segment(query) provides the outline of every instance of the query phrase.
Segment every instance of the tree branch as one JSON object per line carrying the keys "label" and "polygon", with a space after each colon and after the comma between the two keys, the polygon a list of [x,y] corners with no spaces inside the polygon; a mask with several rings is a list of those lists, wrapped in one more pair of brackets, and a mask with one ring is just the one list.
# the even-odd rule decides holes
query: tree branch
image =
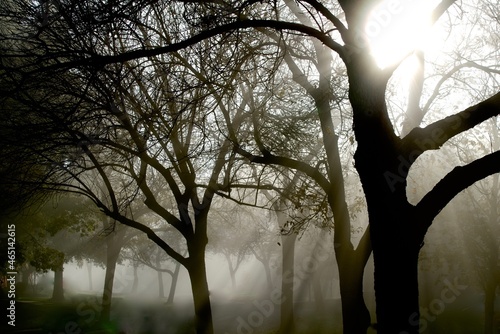
{"label": "tree branch", "polygon": [[170,256],[175,260],[185,266],[187,263],[187,259],[177,252],[171,247],[150,228],[134,220],[128,218],[116,212],[111,211],[106,206],[101,206],[101,210],[108,216],[125,225],[133,228],[142,232],[146,234],[148,238],[158,245],[161,248]]}
{"label": "tree branch", "polygon": [[236,147],[235,150],[251,162],[256,163],[268,165],[272,164],[281,166],[291,168],[295,170],[300,171],[307,175],[317,182],[320,187],[327,193],[331,185],[327,178],[316,168],[313,167],[306,163],[293,159],[285,157],[278,156],[268,153],[263,156],[257,156],[250,153],[246,151],[239,147]]}
{"label": "tree branch", "polygon": [[424,196],[420,202],[415,207],[422,217],[421,222],[426,225],[421,227],[426,231],[432,222],[434,217],[444,208],[446,204],[454,198],[457,194],[478,181],[492,174],[500,172],[500,151],[496,151],[472,162],[464,166],[457,166],[442,179],[438,182],[434,188]]}
{"label": "tree branch", "polygon": [[442,0],[435,8],[433,11],[431,18],[431,24],[433,25],[434,23],[438,21],[438,19],[458,0]]}
{"label": "tree branch", "polygon": [[423,128],[418,127],[413,129],[402,141],[402,146],[403,150],[407,156],[412,156],[412,159],[415,159],[425,151],[438,149],[451,138],[459,134],[472,128],[490,118],[500,113],[500,92],[491,97],[454,115],[446,117]]}
{"label": "tree branch", "polygon": [[318,39],[328,47],[343,57],[344,53],[344,49],[342,45],[336,42],[329,36],[323,32],[314,28],[297,23],[271,20],[240,20],[209,29],[201,32],[196,35],[179,42],[160,47],[156,47],[151,49],[142,49],[125,52],[115,55],[108,55],[88,54],[86,58],[45,66],[33,72],[41,72],[51,70],[75,68],[75,67],[88,66],[99,68],[103,67],[108,64],[121,63],[136,59],[143,58],[152,57],[163,54],[175,52],[196,44],[204,40],[235,30],[250,28],[269,28],[281,31],[288,30],[302,33]]}
{"label": "tree branch", "polygon": [[343,39],[347,33],[347,29],[345,26],[331,11],[318,1],[314,0],[304,0],[301,2],[307,3],[324,16],[332,23],[339,32],[342,37]]}

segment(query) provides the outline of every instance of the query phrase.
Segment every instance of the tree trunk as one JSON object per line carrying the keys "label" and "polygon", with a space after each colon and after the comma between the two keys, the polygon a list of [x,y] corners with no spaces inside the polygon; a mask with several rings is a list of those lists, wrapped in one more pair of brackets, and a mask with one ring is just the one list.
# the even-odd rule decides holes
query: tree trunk
{"label": "tree trunk", "polygon": [[485,308],[484,319],[484,334],[491,334],[495,333],[494,322],[494,315],[496,288],[496,283],[492,280],[490,280],[487,285],[485,291],[484,310]]}
{"label": "tree trunk", "polygon": [[208,282],[207,282],[204,246],[197,245],[198,247],[190,249],[190,260],[187,269],[190,277],[193,296],[195,313],[196,333],[199,334],[213,334],[213,325],[211,305],[209,295]]}
{"label": "tree trunk", "polygon": [[376,66],[371,58],[365,54],[355,54],[348,65],[349,87],[349,97],[353,110],[354,131],[358,145],[354,157],[355,163],[363,188],[368,208],[371,242],[374,256],[376,309],[378,333],[418,333],[419,327],[418,274],[418,255],[426,232],[419,226],[427,226],[422,219],[433,219],[421,212],[418,218],[413,206],[408,203],[406,196],[406,179],[413,160],[400,144],[400,140],[395,134],[393,126],[388,114],[385,99],[385,92],[388,78]]}
{"label": "tree trunk", "polygon": [[23,294],[28,292],[28,289],[30,285],[30,279],[35,271],[35,270],[30,264],[23,266],[21,270],[21,281],[17,283],[17,290],[19,294]]}
{"label": "tree trunk", "polygon": [[134,278],[131,291],[133,293],[137,292],[138,286],[138,264],[135,260],[133,263],[133,276]]}
{"label": "tree trunk", "polygon": [[[159,293],[159,298],[161,299],[165,298],[164,289],[163,279],[163,275],[161,271],[159,270],[157,270],[157,274]],[[156,268],[160,268],[160,263],[161,265],[160,258],[160,254],[158,251],[156,258]]]}
{"label": "tree trunk", "polygon": [[59,268],[54,271],[54,284],[52,298],[53,301],[63,301],[64,299],[63,278],[63,267]]}
{"label": "tree trunk", "polygon": [[90,261],[86,261],[87,272],[89,287],[89,291],[92,291],[93,289],[92,272],[92,263]]}
{"label": "tree trunk", "polygon": [[158,286],[159,290],[159,294],[158,298],[163,299],[165,298],[164,288],[163,279],[163,275],[161,271],[157,271]]}
{"label": "tree trunk", "polygon": [[270,266],[269,261],[265,263],[264,262],[260,262],[263,264],[265,272],[268,291],[269,292],[271,292],[273,288],[273,284],[272,279],[271,270]]}
{"label": "tree trunk", "polygon": [[111,304],[113,291],[114,279],[117,261],[121,250],[121,240],[116,240],[120,238],[114,232],[107,237],[107,250],[106,267],[104,285],[102,300],[102,308],[100,317],[102,321],[106,322],[110,320],[111,308]]}
{"label": "tree trunk", "polygon": [[172,279],[171,283],[168,297],[167,302],[167,304],[173,304],[176,288],[177,283],[180,270],[180,263],[176,263],[176,265],[174,271],[172,275]]}
{"label": "tree trunk", "polygon": [[227,262],[231,280],[232,288],[234,290],[236,289],[235,270],[229,254],[226,253],[224,254]]}
{"label": "tree trunk", "polygon": [[[422,217],[418,217],[412,206],[406,201],[406,196],[397,191],[387,192],[388,186],[384,179],[371,176],[367,178],[364,173],[364,187],[367,200],[370,225],[370,231],[371,241],[374,258],[374,269],[377,324],[378,333],[399,334],[418,333],[420,323],[418,281],[418,256],[422,245],[425,232],[418,229],[417,222],[422,223]],[[370,167],[359,168],[361,175],[365,168],[373,168],[373,162]],[[393,170],[389,164],[386,170]]]}
{"label": "tree trunk", "polygon": [[250,247],[251,251],[255,257],[263,266],[265,273],[266,277],[267,289],[268,293],[271,293],[273,286],[271,270],[270,264],[271,260],[271,255],[263,251],[261,255],[259,255],[253,247]]}
{"label": "tree trunk", "polygon": [[339,280],[341,300],[342,310],[343,333],[347,334],[351,333],[356,334],[366,333],[367,329],[370,324],[370,315],[365,303],[363,295],[363,273],[364,267],[356,264],[356,258],[353,256],[350,263],[344,260],[343,263],[338,263],[339,275]]}
{"label": "tree trunk", "polygon": [[331,116],[331,110],[329,98],[329,82],[325,77],[320,92],[315,98],[316,104],[324,138],[323,139],[329,165],[328,174],[331,185],[328,195],[335,223],[334,237],[335,255],[338,267],[343,321],[343,334],[365,334],[370,324],[370,315],[365,303],[363,293],[363,281],[364,269],[370,253],[369,249],[365,249],[366,245],[360,244],[355,251],[351,239],[351,225],[349,213],[345,197],[344,179],[338,144],[338,137],[335,133],[335,129]]}
{"label": "tree trunk", "polygon": [[378,333],[419,333],[419,316],[418,269],[418,257],[419,249],[414,247],[408,247],[405,243],[408,239],[402,237],[398,239],[385,235],[385,237],[372,237],[375,270],[374,274],[375,280],[375,292],[377,311]]}
{"label": "tree trunk", "polygon": [[294,308],[294,282],[297,278],[294,271],[295,246],[297,234],[291,233],[290,235],[281,235],[282,247],[282,268],[281,291],[282,300],[281,307],[280,324],[279,333],[286,334],[293,333],[295,329]]}

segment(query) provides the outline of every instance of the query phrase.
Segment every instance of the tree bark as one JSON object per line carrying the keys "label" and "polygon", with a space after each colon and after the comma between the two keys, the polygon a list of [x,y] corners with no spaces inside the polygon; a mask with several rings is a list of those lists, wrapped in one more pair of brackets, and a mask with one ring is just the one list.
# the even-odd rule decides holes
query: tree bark
{"label": "tree bark", "polygon": [[349,85],[349,97],[353,110],[354,129],[358,146],[354,155],[355,163],[367,201],[372,249],[374,254],[376,311],[378,332],[383,334],[402,333],[418,333],[419,327],[418,274],[418,255],[426,233],[418,227],[427,225],[422,220],[424,216],[417,217],[415,207],[408,203],[406,196],[406,180],[409,166],[413,161],[403,154],[400,145],[400,139],[395,135],[393,127],[388,115],[385,99],[385,92],[388,76],[378,69],[368,55],[353,55],[352,62],[348,65]]}
{"label": "tree bark", "polygon": [[388,235],[384,232],[384,236],[372,232],[372,238],[374,257],[375,270],[374,274],[375,280],[375,292],[377,311],[378,333],[419,333],[419,315],[418,268],[418,260],[419,248],[408,245],[408,236],[404,234],[400,234]]}
{"label": "tree bark", "polygon": [[114,232],[107,236],[107,241],[106,267],[102,300],[102,306],[100,318],[101,321],[107,322],[110,320],[111,306],[113,290],[115,272],[118,259],[121,249],[121,238],[119,238],[123,235],[124,227],[118,233]]}
{"label": "tree bark", "polygon": [[62,267],[55,270],[54,271],[54,284],[52,298],[53,301],[63,301],[64,299],[63,278],[63,267]]}
{"label": "tree bark", "polygon": [[213,334],[213,325],[211,305],[209,295],[208,283],[206,276],[206,270],[204,246],[199,244],[197,248],[191,247],[190,252],[189,263],[187,267],[188,273],[190,277],[194,303],[196,331],[197,334]]}
{"label": "tree bark", "polygon": [[370,315],[365,303],[363,293],[363,280],[364,266],[359,263],[354,252],[349,252],[352,257],[348,260],[338,260],[346,255],[336,250],[336,256],[338,264],[341,301],[342,309],[343,333],[358,333],[356,334],[366,333],[367,329],[370,324]]}
{"label": "tree bark", "polygon": [[164,288],[163,279],[163,275],[161,271],[157,271],[157,275],[159,291],[159,296],[157,297],[161,299],[165,298]]}

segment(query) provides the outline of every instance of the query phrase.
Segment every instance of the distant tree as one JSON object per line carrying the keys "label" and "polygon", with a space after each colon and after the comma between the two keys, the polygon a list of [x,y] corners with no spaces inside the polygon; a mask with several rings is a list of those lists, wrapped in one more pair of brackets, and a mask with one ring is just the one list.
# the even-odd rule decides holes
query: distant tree
{"label": "distant tree", "polygon": [[[495,318],[495,302],[497,290],[500,285],[500,244],[496,236],[500,231],[500,198],[499,173],[474,184],[471,188],[466,190],[468,205],[459,210],[463,221],[461,222],[468,258],[476,279],[484,292],[484,333],[488,334],[495,333],[497,324]],[[500,149],[500,130],[497,117],[485,123],[488,128],[489,139],[478,141],[479,147],[475,152],[464,151],[461,155],[462,160],[472,160],[478,152],[485,153],[494,152]]]}
{"label": "distant tree", "polygon": [[[66,198],[55,198],[36,208],[31,208],[11,218],[10,223],[15,224],[17,232],[16,237],[16,242],[22,250],[22,261],[17,263],[28,269],[31,267],[40,272],[54,271],[54,285],[52,297],[55,300],[64,300],[63,277],[64,263],[84,258],[85,239],[81,232],[94,229],[93,221],[77,219],[77,212],[87,206],[76,200],[73,195]],[[23,280],[30,274],[29,270],[23,270]],[[69,244],[67,240],[74,240]]]}
{"label": "distant tree", "polygon": [[[262,263],[266,275],[267,287],[269,292],[271,292],[274,286],[273,273],[277,266],[281,242],[277,241],[280,239],[281,231],[277,231],[274,221],[269,217],[266,219],[256,217],[255,220],[256,227],[253,231],[250,244],[249,246],[251,253],[258,261]],[[270,216],[271,212],[267,215]]]}
{"label": "distant tree", "polygon": [[223,255],[228,265],[229,273],[233,290],[236,291],[236,273],[244,261],[247,260],[250,254],[250,246],[253,241],[253,232],[256,225],[251,216],[245,208],[239,208],[235,203],[228,203],[227,200],[217,201],[210,218],[215,222],[210,227],[208,231],[209,242],[208,247],[209,251],[214,253]]}
{"label": "distant tree", "polygon": [[[144,235],[139,234],[132,238],[124,250],[124,258],[132,262],[134,269],[134,286],[131,292],[136,292],[137,284],[137,268],[140,266],[145,266],[157,271],[159,291],[159,297],[164,299],[163,273],[168,274],[171,278],[170,288],[167,297],[167,304],[172,304],[174,300],[181,264],[168,256],[159,248],[154,244],[148,243]],[[167,229],[168,230],[156,232],[173,247],[179,250],[184,257],[187,251],[175,231]]]}

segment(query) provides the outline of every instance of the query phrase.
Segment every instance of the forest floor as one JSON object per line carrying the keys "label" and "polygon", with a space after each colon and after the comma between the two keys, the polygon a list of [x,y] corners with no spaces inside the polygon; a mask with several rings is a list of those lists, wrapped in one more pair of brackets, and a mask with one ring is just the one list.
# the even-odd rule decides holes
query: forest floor
{"label": "forest floor", "polygon": [[[104,323],[98,320],[100,309],[98,296],[88,295],[75,295],[62,302],[54,302],[46,298],[19,298],[16,302],[16,316],[15,327],[9,326],[4,319],[0,325],[0,332],[5,333],[33,334],[37,333],[56,334],[173,334],[189,334],[194,333],[192,305],[187,302],[168,306],[163,300],[145,301],[121,298],[113,298],[111,321]],[[227,301],[212,301],[215,334],[274,334],[279,324],[279,306],[264,300],[231,300]],[[298,334],[332,334],[341,333],[342,329],[340,321],[341,317],[339,300],[325,300],[322,306],[311,302],[295,303],[295,321]],[[425,333],[482,333],[481,309],[470,305],[477,305],[477,301],[464,301],[445,310],[431,321],[427,321]],[[7,305],[3,299],[2,310]],[[322,308],[319,312],[318,307]]]}

